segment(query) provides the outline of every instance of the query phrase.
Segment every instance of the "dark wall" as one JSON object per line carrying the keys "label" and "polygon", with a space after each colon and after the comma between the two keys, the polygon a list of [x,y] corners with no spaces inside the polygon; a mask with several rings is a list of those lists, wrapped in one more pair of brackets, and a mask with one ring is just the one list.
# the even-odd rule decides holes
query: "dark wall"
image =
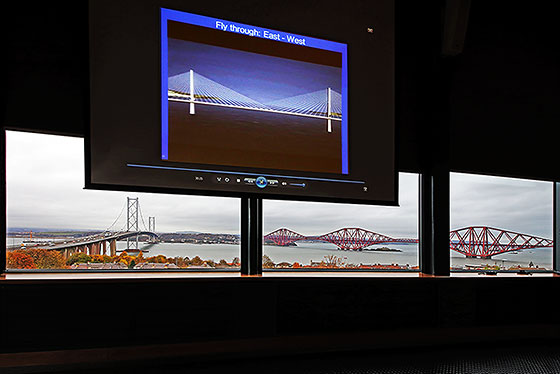
{"label": "dark wall", "polygon": [[2,125],[46,132],[74,135],[83,135],[86,121],[89,116],[87,109],[88,101],[88,34],[87,1],[56,1],[54,2],[19,2],[15,5],[7,5],[2,14],[3,56],[4,67],[3,76]]}
{"label": "dark wall", "polygon": [[[2,125],[11,128],[20,128],[44,132],[83,136],[88,118],[89,87],[88,64],[88,1],[57,1],[36,3],[31,6],[22,2],[11,6],[4,13],[4,56],[7,67],[3,76],[3,99]],[[421,153],[418,141],[422,132],[420,126],[429,126],[429,115],[437,105],[431,97],[436,88],[433,83],[439,79],[437,67],[439,49],[441,1],[421,5],[411,2],[402,4],[397,2],[397,76],[396,80],[397,94],[397,120],[399,125],[398,162],[404,170],[417,170]],[[281,22],[271,17],[274,22],[281,28]]]}
{"label": "dark wall", "polygon": [[[547,2],[529,3],[472,1],[464,51],[459,56],[442,58],[440,46],[444,2],[413,2],[397,1],[396,35],[397,86],[398,162],[402,170],[419,171],[430,142],[426,137],[436,121],[443,116],[449,126],[451,166],[453,170],[511,175],[545,179],[560,179],[560,170],[553,165],[556,141],[552,133],[560,121],[560,50],[555,47],[560,33],[554,26],[554,13]],[[2,125],[65,134],[82,135],[88,117],[88,48],[87,1],[57,2],[12,5],[4,13],[4,61],[7,67],[3,76]]]}
{"label": "dark wall", "polygon": [[455,58],[450,85],[451,163],[453,170],[501,174],[542,179],[560,179],[560,170],[556,165],[558,139],[555,134],[560,122],[560,50],[557,46],[560,34],[557,24],[557,14],[552,7],[552,3],[541,1],[533,2],[475,1],[472,4],[464,51],[462,55]]}
{"label": "dark wall", "polygon": [[[428,166],[433,150],[432,144],[437,141],[448,142],[448,133],[434,136],[440,126],[442,114],[447,111],[447,101],[445,97],[448,90],[446,86],[448,76],[443,69],[445,62],[441,57],[441,49],[443,1],[425,2],[416,2],[396,1],[395,35],[396,43],[396,75],[395,79],[396,89],[397,160],[399,168],[404,171],[420,172]],[[447,121],[443,124],[447,127]]]}
{"label": "dark wall", "polygon": [[481,278],[344,278],[330,277],[308,278],[281,278],[171,279],[149,280],[80,280],[70,283],[66,281],[0,283],[0,299],[3,303],[0,313],[0,352],[9,352],[206,341],[236,339],[360,333],[395,331],[397,337],[419,342],[430,337],[414,336],[419,330],[433,329],[432,335],[441,337],[440,344],[460,342],[461,336],[447,336],[441,331],[453,328],[473,328],[481,333],[480,339],[500,339],[500,336],[484,336],[484,329],[499,326],[558,325],[557,314],[549,303],[550,297],[560,291],[557,279],[535,277],[531,279],[485,277]]}
{"label": "dark wall", "polygon": [[[512,279],[364,279],[318,278],[268,279],[131,281],[117,282],[89,281],[33,283],[0,283],[2,351],[35,350],[263,336],[277,336],[363,330],[458,326],[482,326],[506,324],[557,323],[547,302],[558,290],[556,278]],[[442,2],[397,2],[397,85],[398,161],[403,170],[418,171],[429,153],[434,129],[447,123],[451,138],[442,135],[438,142],[450,142],[452,167],[457,170],[560,179],[560,172],[553,162],[556,139],[551,132],[559,123],[558,71],[559,61],[551,20],[553,13],[532,3],[493,5],[480,1],[473,1],[464,54],[442,59],[440,50]],[[64,2],[20,3],[3,12],[4,57],[2,126],[63,134],[83,135],[88,115],[87,2]],[[362,322],[372,318],[384,321],[370,324]],[[112,316],[107,323],[103,315]]]}

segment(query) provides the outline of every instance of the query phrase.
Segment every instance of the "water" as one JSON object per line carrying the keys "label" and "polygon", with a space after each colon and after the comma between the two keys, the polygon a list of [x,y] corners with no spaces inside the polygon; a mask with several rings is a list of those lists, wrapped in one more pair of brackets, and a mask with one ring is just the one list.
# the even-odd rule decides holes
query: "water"
{"label": "water", "polygon": [[[321,262],[326,256],[333,255],[340,257],[344,262],[357,265],[362,264],[393,264],[418,266],[418,244],[388,244],[376,246],[402,250],[402,252],[346,251],[338,250],[334,244],[328,243],[318,243],[304,242],[294,246],[283,247],[271,245],[264,245],[263,254],[269,256],[274,263],[287,262],[291,263],[297,262],[303,265],[308,265],[312,262]],[[230,263],[235,257],[240,258],[240,246],[231,244],[203,244],[181,243],[160,243],[150,246],[146,243],[139,243],[140,248],[147,247],[149,251],[144,253],[144,257],[163,255],[167,257],[187,257],[192,258],[198,256],[203,260],[211,260],[218,262],[223,259]],[[552,248],[541,248],[520,251],[516,254],[512,253],[498,255],[490,259],[468,258],[451,250],[451,266],[462,267],[466,265],[485,265],[507,267],[520,265],[526,267],[531,262],[540,268],[552,269]],[[19,244],[24,240],[20,238],[7,238],[6,242],[8,245]],[[126,241],[121,241],[117,243],[117,250],[126,250]]]}
{"label": "water", "polygon": [[550,270],[552,269],[552,248],[537,248],[520,251],[516,254],[512,252],[502,254],[494,256],[490,259],[466,258],[465,256],[454,251],[451,251],[451,266],[462,267],[466,265],[485,265],[505,267],[506,269],[510,267],[519,265],[523,267],[528,267],[531,262],[536,266]]}
{"label": "water", "polygon": [[[188,257],[192,260],[195,256],[199,256],[202,260],[213,260],[214,262],[218,262],[223,259],[230,263],[235,257],[240,258],[240,246],[232,244],[203,244],[181,243],[159,243],[151,246],[145,243],[139,243],[140,249],[147,247],[147,252],[142,252],[145,258],[159,255],[163,255],[169,258],[182,257]],[[117,251],[126,250],[126,241],[117,242]]]}
{"label": "water", "polygon": [[358,251],[345,251],[339,250],[333,243],[316,243],[304,242],[294,246],[285,247],[265,245],[263,249],[263,254],[269,256],[273,262],[277,263],[284,262],[298,262],[303,265],[309,265],[311,261],[316,262],[323,261],[325,256],[334,255],[342,258],[345,263],[358,265],[387,264],[397,263],[403,265],[418,266],[418,246],[415,244],[402,244],[373,246],[370,248],[383,247],[388,247],[392,249],[398,249],[403,252],[392,252]]}

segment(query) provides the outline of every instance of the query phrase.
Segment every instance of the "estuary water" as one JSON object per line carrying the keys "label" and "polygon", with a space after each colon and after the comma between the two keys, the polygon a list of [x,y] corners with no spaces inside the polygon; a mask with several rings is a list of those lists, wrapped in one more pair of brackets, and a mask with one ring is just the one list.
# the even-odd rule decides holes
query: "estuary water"
{"label": "estuary water", "polygon": [[[339,250],[334,244],[326,243],[303,242],[295,246],[284,247],[272,245],[264,245],[263,254],[268,256],[275,264],[286,262],[290,263],[297,262],[305,266],[313,262],[321,262],[327,256],[333,255],[339,257],[345,263],[358,265],[389,264],[409,265],[411,267],[418,266],[418,244],[388,244],[370,247],[386,247],[399,250],[401,252],[361,251],[347,251]],[[223,259],[230,263],[235,257],[240,258],[240,246],[231,244],[203,244],[181,243],[160,243],[153,245],[140,242],[140,248],[146,249],[144,257],[163,255],[167,257],[187,257],[192,258],[198,256],[203,260],[211,260],[218,262]],[[451,266],[461,268],[470,265],[474,266],[483,265],[499,266],[503,268],[520,265],[525,268],[531,263],[539,268],[552,269],[552,248],[540,248],[498,255],[490,259],[467,258],[459,253],[451,251]],[[8,238],[7,245],[20,244],[22,239]],[[127,245],[125,240],[117,243],[117,250],[125,250]]]}

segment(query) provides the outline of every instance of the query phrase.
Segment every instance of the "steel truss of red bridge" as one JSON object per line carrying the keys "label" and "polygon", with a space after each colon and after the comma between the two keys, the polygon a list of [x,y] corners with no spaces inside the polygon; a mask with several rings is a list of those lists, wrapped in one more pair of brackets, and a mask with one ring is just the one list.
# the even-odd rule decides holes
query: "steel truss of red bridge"
{"label": "steel truss of red bridge", "polygon": [[359,250],[375,244],[390,243],[418,243],[418,239],[399,239],[393,238],[367,230],[359,228],[343,228],[323,235],[315,236],[305,236],[291,230],[285,228],[281,228],[270,233],[264,236],[264,241],[271,241],[280,246],[287,246],[298,241],[320,241],[332,243],[344,250]]}
{"label": "steel truss of red bridge", "polygon": [[[495,255],[527,249],[547,247],[552,247],[553,240],[486,226],[473,226],[450,231],[450,249],[463,254],[468,257],[477,257],[488,259]],[[341,250],[359,250],[376,244],[395,243],[418,243],[418,239],[402,238],[394,238],[367,230],[359,228],[343,228],[326,234],[315,236],[305,236],[286,228],[280,228],[264,236],[264,240],[280,246],[288,246],[298,241],[319,241],[333,243]]]}
{"label": "steel truss of red bridge", "polygon": [[454,230],[450,232],[450,248],[455,251],[463,254],[468,257],[478,257],[488,259],[495,255],[527,249],[549,247],[553,247],[553,240],[491,227],[481,226],[475,226]]}

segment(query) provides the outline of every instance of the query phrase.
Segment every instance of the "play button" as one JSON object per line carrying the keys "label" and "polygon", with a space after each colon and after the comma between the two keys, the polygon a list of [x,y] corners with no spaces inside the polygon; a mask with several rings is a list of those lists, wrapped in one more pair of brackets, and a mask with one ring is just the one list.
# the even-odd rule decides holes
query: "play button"
{"label": "play button", "polygon": [[266,187],[268,184],[267,178],[260,176],[256,179],[255,183],[257,186],[257,187],[261,188],[261,189]]}

